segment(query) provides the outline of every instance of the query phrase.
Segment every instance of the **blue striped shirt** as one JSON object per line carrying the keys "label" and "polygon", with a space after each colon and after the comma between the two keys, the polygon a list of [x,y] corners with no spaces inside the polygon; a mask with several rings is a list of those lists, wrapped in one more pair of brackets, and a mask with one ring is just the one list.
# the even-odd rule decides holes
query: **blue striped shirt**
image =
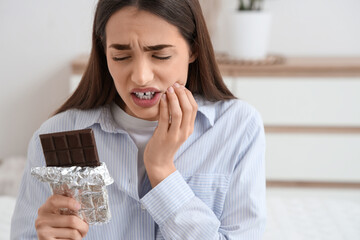
{"label": "blue striped shirt", "polygon": [[124,239],[129,240],[166,239],[194,239],[198,240],[225,239],[261,239],[265,228],[266,216],[265,185],[265,140],[262,120],[257,111],[244,101],[236,100],[209,102],[199,97],[195,97],[199,107],[193,133],[176,153],[174,162],[177,170],[152,189],[147,176],[142,187],[143,194],[139,194],[137,179],[137,147],[126,132],[118,127],[111,114],[109,105],[89,110],[68,110],[49,119],[35,132],[29,144],[27,165],[23,177],[12,221],[11,232],[11,239],[32,239],[37,237],[34,225],[38,209],[51,194],[49,186],[38,181],[30,175],[30,168],[45,165],[44,158],[38,134],[87,128],[93,128],[100,160],[106,163],[110,173],[114,179],[114,183],[108,187],[109,202],[112,218],[109,224],[90,226],[86,239]]}

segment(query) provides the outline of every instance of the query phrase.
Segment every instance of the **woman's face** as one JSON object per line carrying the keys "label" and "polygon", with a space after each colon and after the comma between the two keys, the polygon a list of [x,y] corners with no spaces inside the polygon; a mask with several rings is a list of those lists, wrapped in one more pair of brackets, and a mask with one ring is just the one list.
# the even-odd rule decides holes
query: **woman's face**
{"label": "woman's face", "polygon": [[106,26],[106,55],[109,70],[114,82],[117,91],[126,105],[124,110],[130,115],[147,120],[157,120],[159,113],[159,103],[161,95],[165,93],[167,89],[175,83],[182,85],[186,85],[188,70],[188,66],[194,59],[187,43],[178,30],[176,26],[172,25],[161,18],[151,13],[139,10],[134,7],[127,7],[120,10],[111,16]]}

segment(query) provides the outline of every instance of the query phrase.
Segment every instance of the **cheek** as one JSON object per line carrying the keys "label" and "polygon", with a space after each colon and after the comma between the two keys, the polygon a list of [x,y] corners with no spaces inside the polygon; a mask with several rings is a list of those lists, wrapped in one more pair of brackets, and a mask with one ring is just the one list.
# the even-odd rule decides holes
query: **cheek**
{"label": "cheek", "polygon": [[116,66],[117,65],[112,62],[109,62],[108,60],[108,69],[111,76],[114,82],[115,86],[118,86],[123,81],[120,81],[122,77],[120,73],[122,72],[118,70]]}
{"label": "cheek", "polygon": [[188,75],[188,65],[185,65],[182,69],[180,73],[178,74],[180,75],[179,82],[181,85],[185,85],[187,81]]}
{"label": "cheek", "polygon": [[114,73],[116,72],[115,69],[115,67],[113,63],[112,62],[112,61],[107,60],[108,69],[110,74],[113,79],[115,79]]}
{"label": "cheek", "polygon": [[188,66],[187,62],[181,61],[179,62],[175,62],[168,68],[167,73],[169,83],[173,84],[176,82],[178,82],[180,84],[185,85],[187,81],[188,71]]}

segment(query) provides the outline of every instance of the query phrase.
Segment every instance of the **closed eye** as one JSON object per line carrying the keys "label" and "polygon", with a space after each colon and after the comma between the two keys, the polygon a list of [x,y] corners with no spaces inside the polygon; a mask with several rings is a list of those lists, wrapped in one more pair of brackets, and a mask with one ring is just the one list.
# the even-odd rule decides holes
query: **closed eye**
{"label": "closed eye", "polygon": [[152,57],[160,60],[166,60],[171,58],[171,56],[161,57],[156,55],[152,55]]}
{"label": "closed eye", "polygon": [[[113,60],[116,61],[123,61],[128,59],[132,57],[131,56],[128,56],[124,57],[113,57]],[[171,56],[167,56],[163,57],[155,55],[152,55],[153,58],[160,60],[167,60],[171,58]]]}
{"label": "closed eye", "polygon": [[130,56],[126,56],[128,57],[113,57],[113,60],[116,61],[122,61],[130,58]]}

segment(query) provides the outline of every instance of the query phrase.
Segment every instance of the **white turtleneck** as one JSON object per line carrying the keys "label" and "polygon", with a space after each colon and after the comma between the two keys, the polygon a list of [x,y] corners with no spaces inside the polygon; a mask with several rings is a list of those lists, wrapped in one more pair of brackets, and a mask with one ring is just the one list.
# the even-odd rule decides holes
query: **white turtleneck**
{"label": "white turtleneck", "polygon": [[134,117],[128,114],[123,110],[114,102],[111,105],[111,112],[115,121],[119,127],[127,132],[132,139],[136,145],[138,149],[138,162],[137,166],[138,170],[138,189],[139,195],[141,192],[141,187],[143,183],[145,175],[146,170],[144,165],[143,158],[144,150],[150,138],[151,138],[158,123],[157,121],[149,121]]}

